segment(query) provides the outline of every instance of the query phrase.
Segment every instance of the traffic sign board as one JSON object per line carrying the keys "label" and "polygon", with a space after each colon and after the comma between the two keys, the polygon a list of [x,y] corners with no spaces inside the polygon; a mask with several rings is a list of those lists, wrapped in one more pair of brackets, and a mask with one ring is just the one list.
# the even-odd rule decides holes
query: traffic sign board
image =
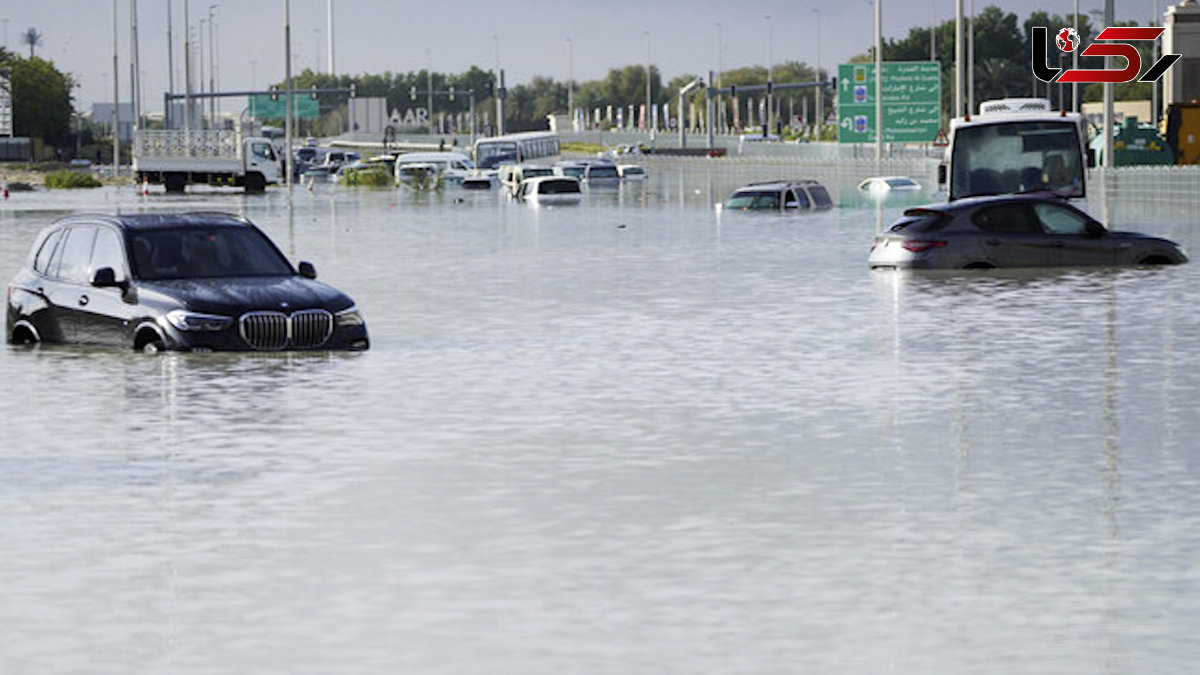
{"label": "traffic sign board", "polygon": [[[884,142],[932,142],[941,126],[941,69],[938,61],[918,61],[914,62],[884,62],[882,75]],[[875,80],[875,67],[873,63],[839,64],[838,91],[839,143],[872,143],[876,141],[875,106],[876,101]]]}
{"label": "traffic sign board", "polygon": [[[250,116],[257,119],[281,119],[286,117],[286,96],[285,92],[280,92],[274,99],[269,95],[253,95],[249,97]],[[312,98],[308,92],[293,91],[292,96],[293,105],[292,109],[293,117],[307,119],[319,117],[319,110],[318,101]]]}

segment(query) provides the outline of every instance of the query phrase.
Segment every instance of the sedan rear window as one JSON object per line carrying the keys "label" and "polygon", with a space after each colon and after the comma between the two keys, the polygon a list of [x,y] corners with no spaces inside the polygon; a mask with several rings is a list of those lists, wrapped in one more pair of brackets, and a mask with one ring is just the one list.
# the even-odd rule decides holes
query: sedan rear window
{"label": "sedan rear window", "polygon": [[904,217],[898,221],[889,230],[893,232],[904,231],[922,233],[934,232],[943,228],[949,221],[945,214],[939,211],[924,209],[910,209],[904,213]]}

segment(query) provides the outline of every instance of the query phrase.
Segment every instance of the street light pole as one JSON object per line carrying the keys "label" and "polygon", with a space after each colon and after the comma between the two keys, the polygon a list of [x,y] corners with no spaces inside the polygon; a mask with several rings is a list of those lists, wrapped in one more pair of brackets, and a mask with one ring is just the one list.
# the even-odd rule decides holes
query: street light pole
{"label": "street light pole", "polygon": [[569,36],[566,40],[568,48],[568,80],[567,84],[568,88],[568,114],[571,121],[571,127],[574,132],[575,129],[575,122],[576,118],[573,99],[573,44],[572,40]]}
{"label": "street light pole", "polygon": [[875,36],[875,101],[876,133],[875,158],[878,165],[882,158],[883,136],[884,130],[882,100],[883,96],[882,85],[882,13],[881,8],[882,0],[875,0],[875,20],[874,24]]}
{"label": "street light pole", "polygon": [[429,121],[429,129],[432,136],[434,125],[433,94],[432,77],[432,64],[431,49],[426,48],[427,64],[427,101]]}
{"label": "street light pole", "polygon": [[113,177],[116,178],[119,174],[119,86],[118,82],[119,76],[118,49],[118,0],[113,0],[113,76],[114,80],[113,139]]}
{"label": "street light pole", "polygon": [[[719,22],[714,22],[717,29],[717,69],[715,75],[715,87],[718,91],[721,87],[721,74],[723,69],[722,24]],[[716,109],[720,111],[719,115],[723,117],[724,110],[719,94],[716,94]],[[714,78],[710,76],[709,82],[714,84]],[[713,120],[715,126],[720,126],[715,124],[720,120]]]}
{"label": "street light pole", "polygon": [[293,166],[294,158],[291,151],[293,131],[292,60],[290,18],[290,0],[284,0],[285,18],[285,141],[286,188],[290,199],[293,187]]}
{"label": "street light pole", "polygon": [[650,73],[650,32],[644,29],[643,33],[646,39],[645,91],[646,102],[645,106],[643,121],[644,129],[649,130],[651,140],[654,141],[654,129],[651,125],[651,96]]}
{"label": "street light pole", "polygon": [[131,28],[131,66],[132,76],[131,80],[133,119],[133,126],[135,130],[140,128],[142,116],[140,90],[140,71],[138,25],[138,13],[136,0],[130,0]]}
{"label": "street light pole", "polygon": [[333,0],[327,0],[327,46],[328,52],[327,59],[328,73],[331,77],[335,75],[334,52],[334,23]]}
{"label": "street light pole", "polygon": [[[1077,112],[1081,109],[1079,101],[1079,83],[1075,81],[1072,85],[1072,107],[1073,111]],[[1073,24],[1078,30],[1079,26],[1079,0],[1075,0],[1074,9],[1075,11]],[[1078,69],[1078,55],[1080,50],[1076,44],[1076,48],[1072,51],[1072,69]],[[1157,41],[1154,42],[1155,46],[1157,46]]]}
{"label": "street light pole", "polygon": [[773,126],[773,33],[771,19],[771,15],[765,15],[764,18],[767,22],[768,26],[768,40],[767,44],[768,48],[767,67],[767,94],[766,101],[767,107],[765,125],[763,136],[765,138],[770,134]]}
{"label": "street light pole", "polygon": [[[204,28],[206,23],[206,19],[200,18],[198,23],[199,25],[197,37],[198,61],[199,72],[198,76],[200,93],[203,94],[205,90],[204,61]],[[204,121],[204,112],[205,108],[203,98],[199,106],[202,118],[201,124],[204,129],[209,127]]]}
{"label": "street light pole", "polygon": [[[214,44],[213,29],[214,31],[213,12],[220,5],[212,4],[208,8],[209,46],[209,93],[215,93],[215,67]],[[216,120],[216,98],[215,96],[210,99],[210,123],[215,126]]]}
{"label": "street light pole", "polygon": [[968,65],[967,80],[968,84],[967,88],[968,94],[967,110],[969,114],[973,112],[975,107],[974,100],[974,73],[975,69],[974,54],[975,32],[975,15],[974,0],[970,0],[969,10],[970,12],[968,40],[967,46],[968,50],[968,54],[967,61]]}
{"label": "street light pole", "polygon": [[190,131],[192,110],[191,101],[192,88],[191,69],[191,38],[189,12],[189,4],[188,0],[184,0],[184,68],[185,90],[184,123],[185,131]]}
{"label": "street light pole", "polygon": [[954,90],[954,108],[952,118],[961,116],[963,112],[963,82],[962,71],[964,56],[963,31],[963,0],[955,0],[956,13],[955,40]]}
{"label": "street light pole", "polygon": [[[818,84],[815,98],[816,110],[815,118],[816,138],[817,142],[821,140],[825,117],[823,103],[823,86]],[[821,46],[820,12],[819,8],[813,8],[813,12],[817,14],[816,29],[816,51],[817,55],[816,80],[821,83],[823,79],[821,72]]]}

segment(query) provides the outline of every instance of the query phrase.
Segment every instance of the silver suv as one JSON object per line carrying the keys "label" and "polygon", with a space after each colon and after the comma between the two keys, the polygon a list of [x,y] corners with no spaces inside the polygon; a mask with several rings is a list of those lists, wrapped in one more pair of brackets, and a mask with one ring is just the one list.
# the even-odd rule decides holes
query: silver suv
{"label": "silver suv", "polygon": [[760,211],[795,212],[830,209],[833,205],[829,194],[825,187],[815,180],[807,179],[792,181],[776,181],[752,183],[736,190],[724,204],[724,209],[739,211]]}

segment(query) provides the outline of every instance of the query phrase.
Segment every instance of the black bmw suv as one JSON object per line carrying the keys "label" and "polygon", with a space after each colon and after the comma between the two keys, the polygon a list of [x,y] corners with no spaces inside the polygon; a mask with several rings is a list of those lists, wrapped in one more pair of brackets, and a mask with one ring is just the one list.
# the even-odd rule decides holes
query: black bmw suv
{"label": "black bmw suv", "polygon": [[303,261],[296,270],[263,232],[246,219],[226,213],[185,213],[181,214],[74,215],[55,222],[38,236],[27,262],[8,286],[6,335],[11,343],[74,343],[124,346],[143,351],[178,350],[193,351],[366,350],[370,345],[363,316],[349,296],[316,280],[315,268]]}

